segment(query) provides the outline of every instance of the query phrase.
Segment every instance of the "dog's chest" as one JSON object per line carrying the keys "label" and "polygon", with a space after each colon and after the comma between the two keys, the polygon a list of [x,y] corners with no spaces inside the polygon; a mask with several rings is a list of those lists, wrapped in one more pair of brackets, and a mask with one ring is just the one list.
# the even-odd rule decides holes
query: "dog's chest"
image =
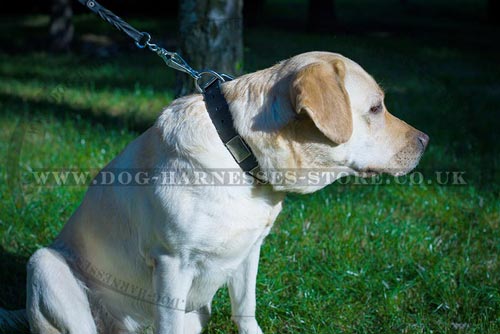
{"label": "dog's chest", "polygon": [[240,260],[259,239],[265,237],[281,208],[281,201],[253,194],[249,189],[233,187],[220,188],[213,189],[179,189],[173,193],[160,194],[161,200],[168,216],[166,224],[158,227],[157,231],[164,242],[172,248],[191,251],[196,262],[207,260],[215,261],[219,260],[231,262]]}
{"label": "dog's chest", "polygon": [[181,255],[188,267],[195,268],[195,275],[188,297],[189,309],[195,309],[209,302],[218,288],[226,282],[248,256],[252,249],[260,246],[261,242],[269,232],[276,217],[281,209],[281,201],[275,201],[260,197],[253,197],[243,189],[186,189],[177,189],[174,194],[164,193],[162,200],[169,215],[167,223],[157,227],[158,239],[168,248]]}

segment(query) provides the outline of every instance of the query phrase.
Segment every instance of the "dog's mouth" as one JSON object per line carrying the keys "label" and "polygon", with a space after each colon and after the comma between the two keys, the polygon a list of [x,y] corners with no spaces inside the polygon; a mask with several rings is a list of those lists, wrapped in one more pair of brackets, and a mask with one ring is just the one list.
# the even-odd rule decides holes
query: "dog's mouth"
{"label": "dog's mouth", "polygon": [[423,150],[419,152],[415,152],[411,150],[404,149],[393,156],[393,157],[388,164],[388,166],[380,167],[369,166],[360,168],[353,168],[356,172],[357,176],[364,177],[371,177],[382,174],[387,174],[396,177],[400,177],[408,174],[416,168],[420,161],[423,155]]}
{"label": "dog's mouth", "polygon": [[359,169],[354,169],[356,174],[355,175],[359,177],[366,178],[372,177],[383,173],[384,172],[373,168],[363,168]]}
{"label": "dog's mouth", "polygon": [[361,177],[366,178],[372,177],[378,175],[382,173],[371,169],[367,169],[369,170],[362,171],[360,174]]}
{"label": "dog's mouth", "polygon": [[423,150],[419,152],[411,152],[411,153],[403,151],[397,154],[393,159],[393,163],[398,167],[390,169],[387,173],[396,177],[403,176],[408,174],[416,168],[420,161],[423,155]]}
{"label": "dog's mouth", "polygon": [[387,174],[396,177],[403,176],[411,172],[415,167],[416,166],[413,166],[409,167],[404,167],[382,168],[371,168],[373,167],[367,168],[357,169],[355,170],[356,174],[356,176],[364,178],[374,177],[375,176],[383,174]]}

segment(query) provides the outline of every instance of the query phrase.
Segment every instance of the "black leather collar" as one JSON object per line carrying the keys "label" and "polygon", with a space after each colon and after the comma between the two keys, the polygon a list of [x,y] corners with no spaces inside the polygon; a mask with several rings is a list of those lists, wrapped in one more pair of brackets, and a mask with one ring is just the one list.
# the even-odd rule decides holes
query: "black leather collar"
{"label": "black leather collar", "polygon": [[234,127],[233,120],[228,104],[220,89],[221,80],[217,79],[208,84],[203,90],[204,99],[208,113],[223,143],[242,170],[256,179],[261,181],[256,175],[258,168],[258,162],[250,147],[242,137],[238,133]]}

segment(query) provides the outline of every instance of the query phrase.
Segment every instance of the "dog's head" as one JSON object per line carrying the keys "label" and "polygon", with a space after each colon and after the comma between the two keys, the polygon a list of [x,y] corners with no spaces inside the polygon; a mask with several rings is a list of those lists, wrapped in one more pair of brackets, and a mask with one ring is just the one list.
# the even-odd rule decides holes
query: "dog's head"
{"label": "dog's head", "polygon": [[[326,169],[331,168],[341,176],[347,174],[365,176],[381,173],[387,173],[396,176],[406,174],[416,167],[429,141],[428,136],[389,113],[384,102],[384,93],[374,79],[356,63],[338,54],[316,52],[299,55],[282,64],[282,69],[289,72],[288,79],[281,82],[281,99],[288,99],[286,103],[280,102],[280,108],[273,108],[272,113],[282,113],[278,117],[287,121],[276,133],[276,137],[272,139],[271,149],[278,153],[266,161],[274,168]],[[293,184],[274,186],[279,190],[306,192],[314,191],[326,185],[294,188]]]}

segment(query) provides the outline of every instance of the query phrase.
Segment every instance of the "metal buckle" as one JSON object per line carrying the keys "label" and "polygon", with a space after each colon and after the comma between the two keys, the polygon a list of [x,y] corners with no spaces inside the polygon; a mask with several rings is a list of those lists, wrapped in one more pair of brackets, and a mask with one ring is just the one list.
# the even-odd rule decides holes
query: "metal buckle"
{"label": "metal buckle", "polygon": [[238,163],[242,162],[243,161],[250,156],[251,156],[251,152],[250,150],[239,135],[236,135],[236,136],[230,139],[225,145],[228,150],[232,155],[237,162]]}

